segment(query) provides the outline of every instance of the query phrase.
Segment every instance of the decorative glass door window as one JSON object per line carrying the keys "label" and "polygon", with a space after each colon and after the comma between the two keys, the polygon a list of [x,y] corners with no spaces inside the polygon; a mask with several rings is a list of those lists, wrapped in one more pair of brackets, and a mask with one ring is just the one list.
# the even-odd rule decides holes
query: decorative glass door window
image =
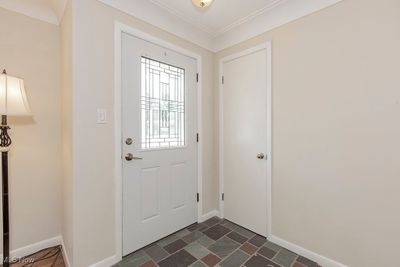
{"label": "decorative glass door window", "polygon": [[141,63],[141,135],[141,149],[152,149],[182,147],[186,145],[185,140],[185,70],[181,68],[177,67],[148,58],[142,56]]}

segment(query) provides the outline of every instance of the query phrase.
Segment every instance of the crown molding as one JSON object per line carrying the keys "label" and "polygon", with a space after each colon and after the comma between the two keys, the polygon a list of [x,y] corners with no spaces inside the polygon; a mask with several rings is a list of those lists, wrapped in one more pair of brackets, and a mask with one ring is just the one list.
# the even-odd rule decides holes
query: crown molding
{"label": "crown molding", "polygon": [[164,9],[170,13],[176,16],[187,23],[199,29],[204,32],[208,33],[211,36],[216,36],[216,30],[209,27],[207,27],[195,21],[189,16],[188,16],[183,12],[180,10],[171,7],[163,2],[159,0],[148,0],[159,7]]}
{"label": "crown molding", "polygon": [[183,11],[176,8],[173,8],[164,2],[160,0],[148,0],[150,1],[161,8],[162,8],[174,15],[178,17],[182,20],[195,27],[209,34],[211,38],[215,38],[232,29],[251,20],[260,15],[272,9],[278,5],[288,0],[275,0],[271,3],[252,13],[224,27],[217,29],[205,26],[201,23],[195,21]]}
{"label": "crown molding", "polygon": [[269,31],[303,17],[335,4],[344,0],[285,0],[255,17],[230,29],[214,39],[214,52],[220,51]]}
{"label": "crown molding", "polygon": [[[97,0],[103,3],[135,17],[206,49],[213,52],[217,52],[266,32],[290,22],[344,0],[275,0],[270,4],[231,24],[218,30],[203,26],[191,19],[181,11],[169,7],[159,0]],[[56,25],[58,25],[63,15],[68,0],[48,0],[47,4],[38,4],[38,2],[30,0],[0,0],[0,7],[37,19]]]}
{"label": "crown molding", "polygon": [[37,19],[51,24],[58,25],[59,21],[56,15],[49,6],[39,5],[33,2],[26,1],[4,0],[0,0],[0,7],[12,11],[25,15],[29,17]]}
{"label": "crown molding", "polygon": [[107,5],[126,13],[157,27],[204,48],[213,52],[213,38],[207,33],[184,21],[176,15],[169,12],[150,1],[140,0],[97,0]]}
{"label": "crown molding", "polygon": [[18,0],[20,1],[12,0],[0,0],[0,7],[5,9],[25,15],[29,17],[43,21],[55,25],[59,25],[61,19],[65,9],[68,0],[48,0],[48,2],[43,2],[39,3],[31,0]]}
{"label": "crown molding", "polygon": [[193,43],[213,52],[217,52],[232,46],[300,18],[337,3],[344,0],[277,0],[257,11],[215,32],[214,30],[200,26],[190,19],[180,11],[169,7],[158,0],[142,1],[144,0],[97,0],[103,3],[126,13]]}
{"label": "crown molding", "polygon": [[224,27],[216,32],[214,37],[217,37],[223,34],[228,31],[248,22],[261,15],[271,10],[281,4],[289,0],[276,0],[271,3],[258,10]]}

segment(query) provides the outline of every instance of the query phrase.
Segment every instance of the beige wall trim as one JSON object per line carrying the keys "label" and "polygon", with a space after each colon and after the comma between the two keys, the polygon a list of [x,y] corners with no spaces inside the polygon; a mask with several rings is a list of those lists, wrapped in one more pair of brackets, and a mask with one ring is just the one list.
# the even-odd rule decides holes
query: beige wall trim
{"label": "beige wall trim", "polygon": [[122,128],[122,99],[121,62],[122,58],[121,39],[123,33],[127,33],[142,39],[172,50],[182,54],[196,59],[197,63],[197,71],[199,75],[199,80],[197,86],[198,95],[197,96],[197,131],[200,135],[200,139],[198,143],[197,167],[198,171],[197,178],[198,187],[198,192],[200,196],[200,200],[197,207],[198,211],[198,221],[202,221],[203,211],[203,194],[202,190],[203,182],[203,166],[202,157],[203,153],[202,146],[202,64],[202,56],[186,49],[163,40],[119,22],[115,21],[115,70],[114,101],[114,117],[115,152],[115,196],[116,214],[115,212],[116,232],[116,255],[106,259],[103,261],[113,258],[118,262],[122,259],[122,160],[121,156],[122,152],[121,144]]}
{"label": "beige wall trim", "polygon": [[219,90],[219,214],[221,218],[224,218],[224,203],[221,196],[224,192],[224,184],[223,161],[224,157],[223,152],[223,138],[224,134],[223,123],[223,85],[222,81],[223,73],[223,65],[224,63],[249,54],[262,50],[266,50],[267,56],[267,74],[266,72],[267,80],[267,106],[268,104],[267,113],[267,160],[267,214],[267,238],[272,234],[272,42],[268,41],[261,44],[220,59],[219,64],[219,74],[218,78]]}
{"label": "beige wall trim", "polygon": [[271,235],[268,239],[268,240],[281,246],[300,255],[310,259],[325,267],[348,267],[348,266],[328,258],[319,254],[306,249],[302,247],[292,243],[273,235]]}

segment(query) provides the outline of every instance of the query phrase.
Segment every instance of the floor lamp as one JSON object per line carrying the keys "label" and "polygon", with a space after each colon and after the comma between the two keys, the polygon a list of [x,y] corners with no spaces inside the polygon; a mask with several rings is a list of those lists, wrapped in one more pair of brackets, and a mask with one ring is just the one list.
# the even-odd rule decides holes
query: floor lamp
{"label": "floor lamp", "polygon": [[7,73],[4,69],[0,76],[0,114],[2,118],[0,128],[0,147],[2,162],[2,207],[3,229],[3,267],[9,267],[10,261],[10,249],[9,214],[9,201],[8,178],[8,154],[12,141],[8,133],[9,128],[7,121],[7,116],[29,116],[31,113],[24,86],[24,81],[21,79],[7,75]]}

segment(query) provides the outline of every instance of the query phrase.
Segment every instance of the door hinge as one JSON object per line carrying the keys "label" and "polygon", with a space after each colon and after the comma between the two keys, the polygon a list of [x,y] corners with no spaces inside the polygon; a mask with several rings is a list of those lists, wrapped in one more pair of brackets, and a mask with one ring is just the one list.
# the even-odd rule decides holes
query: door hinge
{"label": "door hinge", "polygon": [[222,78],[222,84],[224,84],[225,80],[223,75]]}
{"label": "door hinge", "polygon": [[224,201],[224,193],[222,193],[222,201]]}
{"label": "door hinge", "polygon": [[196,81],[199,82],[199,73],[197,73],[196,76]]}
{"label": "door hinge", "polygon": [[200,199],[199,193],[197,193],[197,202],[199,202],[199,197]]}
{"label": "door hinge", "polygon": [[196,134],[196,140],[198,144],[199,142],[199,133]]}

